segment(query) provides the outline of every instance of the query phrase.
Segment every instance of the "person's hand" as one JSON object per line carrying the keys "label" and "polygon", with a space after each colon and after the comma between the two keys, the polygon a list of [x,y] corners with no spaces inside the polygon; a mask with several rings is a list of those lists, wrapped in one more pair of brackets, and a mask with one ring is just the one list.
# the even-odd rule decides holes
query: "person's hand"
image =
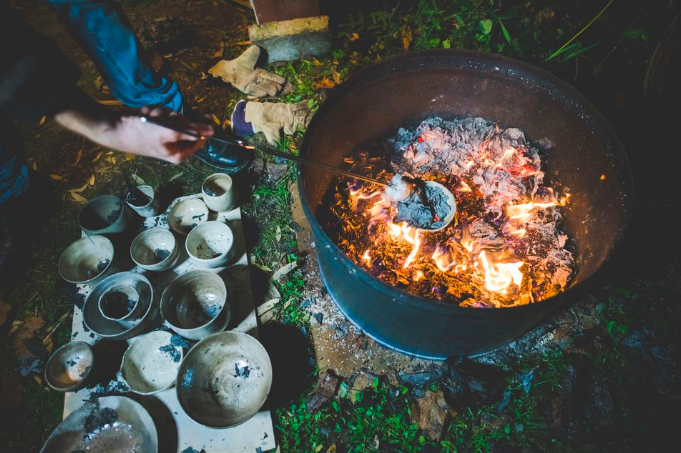
{"label": "person's hand", "polygon": [[[116,116],[88,108],[66,110],[55,115],[55,120],[63,126],[86,137],[99,144],[116,150],[143,156],[156,158],[172,163],[179,163],[185,160],[205,145],[205,141],[199,138],[156,125],[141,121],[141,116]],[[191,123],[184,117],[170,109],[143,107],[139,113],[152,117],[161,117],[167,122],[192,132],[200,136],[213,136],[213,129],[210,125],[198,123]]]}
{"label": "person's hand", "polygon": [[233,60],[221,60],[208,71],[211,75],[221,78],[224,81],[231,84],[242,92],[257,98],[268,96],[275,96],[282,90],[286,82],[284,78],[276,74],[268,72],[263,69],[255,69],[255,65],[260,55],[260,48],[252,44],[243,54]]}
{"label": "person's hand", "polygon": [[245,121],[252,124],[254,132],[263,132],[268,142],[272,145],[279,141],[282,128],[285,134],[292,134],[298,129],[304,129],[310,121],[310,112],[308,101],[302,101],[295,104],[248,102],[245,108]]}

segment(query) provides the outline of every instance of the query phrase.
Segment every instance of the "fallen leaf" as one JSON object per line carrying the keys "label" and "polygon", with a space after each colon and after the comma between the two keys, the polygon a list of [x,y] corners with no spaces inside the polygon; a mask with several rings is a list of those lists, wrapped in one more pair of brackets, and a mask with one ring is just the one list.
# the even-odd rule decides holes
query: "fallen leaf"
{"label": "fallen leaf", "polygon": [[274,272],[269,267],[257,263],[253,263],[252,265],[257,268],[263,271],[264,272]]}
{"label": "fallen leaf", "polygon": [[78,152],[75,160],[73,164],[73,166],[78,166],[78,165],[81,160],[83,156],[83,149],[81,148]]}
{"label": "fallen leaf", "polygon": [[111,106],[120,106],[124,104],[121,101],[117,100],[98,100],[95,102],[97,102],[102,105]]}
{"label": "fallen leaf", "polygon": [[360,37],[358,33],[351,33],[353,34],[349,36],[349,41],[352,42],[358,40]]}
{"label": "fallen leaf", "polygon": [[36,374],[33,375],[34,379],[38,385],[42,385],[42,379]]}
{"label": "fallen leaf", "polygon": [[7,317],[12,308],[12,307],[9,303],[2,301],[0,301],[0,326],[4,325],[7,319]]}
{"label": "fallen leaf", "polygon": [[212,118],[216,125],[219,126],[221,125],[221,121],[219,119],[215,114],[211,114],[212,116]]}
{"label": "fallen leaf", "polygon": [[408,51],[411,43],[413,39],[413,36],[411,28],[406,25],[401,28],[400,32],[402,43],[403,49],[404,51]]}
{"label": "fallen leaf", "polygon": [[87,203],[88,199],[76,192],[70,192],[71,195],[74,200],[79,203],[83,204]]}
{"label": "fallen leaf", "polygon": [[272,276],[272,280],[279,280],[297,267],[297,261],[294,261],[287,264],[276,271],[274,273]]}
{"label": "fallen leaf", "polygon": [[35,171],[39,170],[38,169],[37,165],[35,161],[33,161],[32,164],[32,169]]}
{"label": "fallen leaf", "polygon": [[98,162],[101,158],[103,154],[103,152],[99,152],[92,161],[92,163],[94,163]]}
{"label": "fallen leaf", "polygon": [[281,238],[281,229],[279,225],[277,225],[275,233],[275,238],[277,242],[280,242]]}
{"label": "fallen leaf", "polygon": [[341,82],[340,74],[336,69],[334,65],[331,69],[332,78],[335,84],[340,84]]}
{"label": "fallen leaf", "polygon": [[336,453],[336,445],[334,442],[326,451],[326,453]]}
{"label": "fallen leaf", "polygon": [[316,58],[312,60],[312,64],[315,66],[321,66],[324,64],[320,62],[319,62]]}
{"label": "fallen leaf", "polygon": [[79,188],[75,189],[71,189],[66,192],[73,193],[80,193],[84,191],[89,185],[89,183],[86,183],[86,184]]}
{"label": "fallen leaf", "polygon": [[46,115],[42,116],[42,117],[39,122],[39,125],[43,125],[45,122],[47,118],[47,116]]}
{"label": "fallen leaf", "polygon": [[195,101],[196,104],[202,103],[206,98],[207,97],[203,97]]}
{"label": "fallen leaf", "polygon": [[23,322],[16,330],[16,332],[13,337],[13,350],[16,358],[18,359],[22,357],[33,355],[29,348],[26,345],[27,340],[33,339],[36,332],[42,328],[45,324],[44,319],[39,317],[32,317],[23,321]]}
{"label": "fallen leaf", "polygon": [[9,332],[9,335],[11,335],[20,328],[23,324],[23,322],[19,320],[16,320],[12,322],[12,324],[11,328]]}
{"label": "fallen leaf", "polygon": [[223,128],[221,129],[231,129],[232,124],[230,119],[228,118],[226,118],[223,123],[221,127]]}
{"label": "fallen leaf", "polygon": [[131,177],[132,181],[137,185],[145,185],[146,183],[144,179],[135,174],[132,174]]}
{"label": "fallen leaf", "polygon": [[326,78],[316,81],[315,81],[313,85],[315,89],[330,89],[334,87],[335,85],[334,81],[331,80],[327,78]]}
{"label": "fallen leaf", "polygon": [[89,185],[94,186],[95,184],[96,179],[94,174],[92,175],[91,176],[89,180]]}
{"label": "fallen leaf", "polygon": [[69,181],[65,178],[59,175],[55,174],[51,174],[48,176],[53,179],[62,182],[67,182]]}
{"label": "fallen leaf", "polygon": [[224,43],[222,42],[221,41],[219,50],[214,53],[213,56],[214,57],[220,58],[223,56],[224,50]]}

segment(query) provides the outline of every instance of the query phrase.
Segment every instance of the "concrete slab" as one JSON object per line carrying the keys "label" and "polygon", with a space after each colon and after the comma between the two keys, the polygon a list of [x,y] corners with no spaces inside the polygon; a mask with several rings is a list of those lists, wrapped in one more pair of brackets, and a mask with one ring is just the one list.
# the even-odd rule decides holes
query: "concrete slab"
{"label": "concrete slab", "polygon": [[281,21],[264,23],[260,25],[254,24],[248,27],[249,35],[252,44],[257,45],[266,50],[267,64],[279,61],[294,61],[306,56],[320,57],[330,52],[332,44],[331,35],[328,28],[329,16],[314,16]]}

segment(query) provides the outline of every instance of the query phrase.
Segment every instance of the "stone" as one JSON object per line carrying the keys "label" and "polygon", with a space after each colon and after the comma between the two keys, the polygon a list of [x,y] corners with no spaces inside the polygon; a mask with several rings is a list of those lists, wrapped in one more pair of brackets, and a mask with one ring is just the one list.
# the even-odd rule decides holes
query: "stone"
{"label": "stone", "polygon": [[332,45],[331,33],[328,28],[329,16],[315,16],[251,25],[248,29],[251,43],[259,46],[265,50],[268,64],[279,61],[294,61],[306,56],[320,57],[330,52]]}
{"label": "stone", "polygon": [[411,403],[411,415],[413,420],[426,435],[433,441],[439,441],[446,428],[451,416],[457,414],[449,408],[446,402],[442,391],[432,392],[434,391],[427,391],[424,397],[416,400]]}
{"label": "stone", "polygon": [[444,370],[441,368],[436,368],[428,372],[407,373],[400,370],[397,374],[397,378],[401,384],[419,387],[425,386],[440,380],[444,374]]}
{"label": "stone", "polygon": [[266,166],[266,170],[268,178],[273,182],[278,182],[282,180],[286,175],[289,166],[285,163],[267,162]]}
{"label": "stone", "polygon": [[333,370],[328,369],[321,372],[317,383],[314,389],[307,397],[307,412],[310,413],[317,412],[323,405],[334,397],[340,383],[340,379],[336,375]]}

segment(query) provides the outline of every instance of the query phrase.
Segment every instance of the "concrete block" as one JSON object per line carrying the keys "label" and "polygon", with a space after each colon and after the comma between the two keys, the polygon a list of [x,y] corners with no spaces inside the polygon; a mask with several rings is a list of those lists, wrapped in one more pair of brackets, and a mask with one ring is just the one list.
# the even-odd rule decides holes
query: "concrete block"
{"label": "concrete block", "polygon": [[314,16],[283,21],[273,22],[249,26],[249,36],[252,43],[265,49],[268,63],[280,61],[293,61],[305,56],[321,57],[331,51],[332,41],[328,26],[329,16]]}

